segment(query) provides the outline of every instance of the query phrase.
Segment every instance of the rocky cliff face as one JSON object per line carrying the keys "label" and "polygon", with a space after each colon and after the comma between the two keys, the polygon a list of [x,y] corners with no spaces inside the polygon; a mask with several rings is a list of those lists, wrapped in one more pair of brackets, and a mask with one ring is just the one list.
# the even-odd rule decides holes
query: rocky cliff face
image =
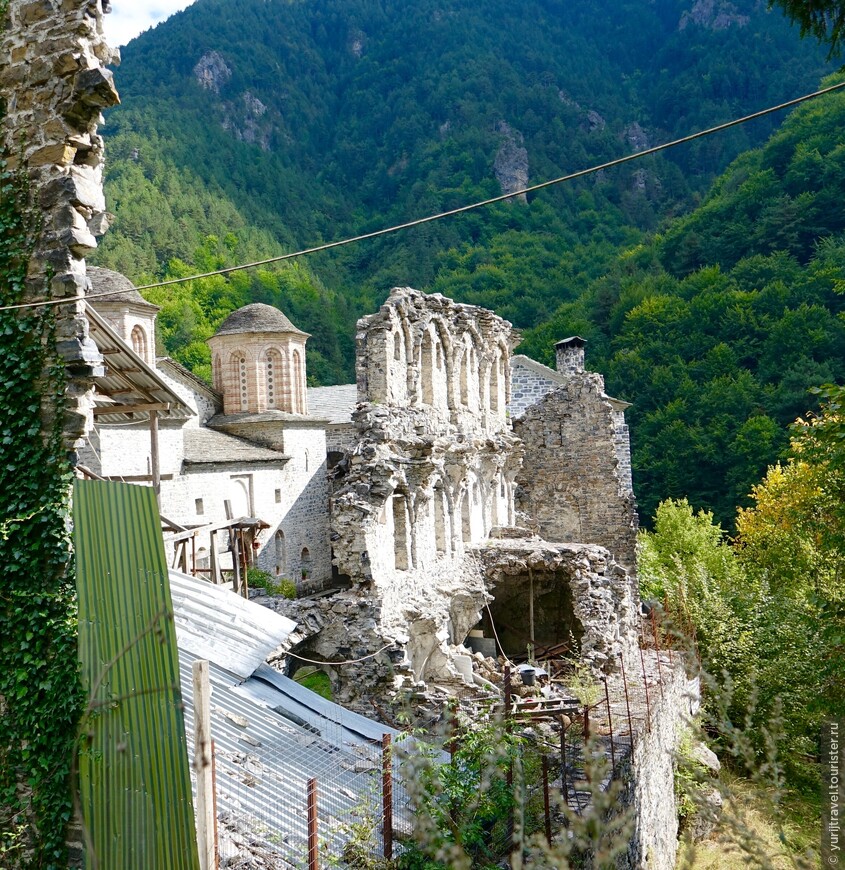
{"label": "rocky cliff face", "polygon": [[[523,189],[528,186],[529,181],[528,162],[528,153],[525,147],[522,134],[515,130],[503,120],[496,125],[496,130],[502,137],[502,142],[494,160],[494,173],[504,194],[510,193]],[[525,202],[527,197],[523,194],[515,198]]]}
{"label": "rocky cliff face", "polygon": [[683,14],[679,23],[679,30],[684,31],[689,25],[696,25],[712,31],[725,30],[732,26],[745,27],[750,21],[749,15],[741,14],[735,5],[725,0],[696,0],[691,10]]}
{"label": "rocky cliff face", "polygon": [[219,95],[221,88],[231,79],[232,71],[221,54],[215,51],[210,51],[202,56],[193,69],[194,76],[200,86]]}

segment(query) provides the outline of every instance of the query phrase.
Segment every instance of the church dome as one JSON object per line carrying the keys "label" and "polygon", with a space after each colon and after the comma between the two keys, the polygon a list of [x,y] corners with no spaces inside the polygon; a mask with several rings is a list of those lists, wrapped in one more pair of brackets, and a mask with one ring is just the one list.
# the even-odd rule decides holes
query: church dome
{"label": "church dome", "polygon": [[92,286],[92,295],[91,304],[96,308],[103,305],[112,304],[131,304],[140,305],[152,309],[159,310],[159,308],[145,299],[127,277],[115,271],[101,267],[87,266],[86,272]]}
{"label": "church dome", "polygon": [[307,336],[307,334],[295,327],[282,311],[275,307],[264,303],[255,303],[243,307],[231,313],[223,322],[215,334],[217,336],[250,333],[286,333]]}

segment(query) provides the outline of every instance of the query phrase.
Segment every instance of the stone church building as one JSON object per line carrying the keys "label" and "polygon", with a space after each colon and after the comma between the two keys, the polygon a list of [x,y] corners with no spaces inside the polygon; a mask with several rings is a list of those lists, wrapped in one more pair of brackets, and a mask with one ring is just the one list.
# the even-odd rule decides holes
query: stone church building
{"label": "stone church building", "polygon": [[[488,630],[502,617],[501,642],[517,651],[528,641],[546,649],[560,644],[562,630],[596,666],[608,667],[631,646],[637,606],[634,547],[637,524],[624,403],[605,395],[602,377],[584,370],[584,340],[574,337],[558,343],[556,371],[513,352],[520,339],[511,324],[487,310],[405,288],[395,288],[380,309],[357,323],[356,385],[307,387],[307,335],[272,305],[252,304],[230,314],[211,338],[212,387],[169,358],[156,356],[156,307],[145,300],[125,277],[105,269],[89,267],[91,336],[106,359],[106,370],[80,461],[100,477],[156,484],[163,518],[190,529],[241,517],[260,518],[264,527],[256,546],[256,564],[276,576],[292,579],[303,592],[338,588],[338,600],[362,606],[356,642],[366,649],[384,640],[400,645],[402,660],[415,680],[454,674],[453,655],[472,629]],[[320,656],[344,643],[329,631],[310,637],[308,650]],[[208,567],[211,545],[222,549],[221,538],[198,538],[197,566]],[[148,401],[131,404],[136,392]],[[214,553],[225,567],[226,552]]]}

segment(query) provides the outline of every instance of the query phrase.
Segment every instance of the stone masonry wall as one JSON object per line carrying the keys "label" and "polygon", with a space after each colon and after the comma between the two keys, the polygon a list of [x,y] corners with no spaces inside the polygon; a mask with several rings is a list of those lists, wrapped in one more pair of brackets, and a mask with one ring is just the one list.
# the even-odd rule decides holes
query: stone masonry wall
{"label": "stone masonry wall", "polygon": [[[633,759],[629,754],[622,764],[624,787],[618,803],[619,812],[631,812],[633,827],[626,852],[616,858],[616,870],[671,870],[675,869],[678,847],[678,807],[675,799],[674,776],[681,740],[698,713],[700,705],[700,688],[698,678],[686,675],[682,661],[677,658],[671,665],[664,654],[661,665],[664,677],[660,692],[653,688],[650,727],[643,726],[636,740]],[[653,668],[654,652],[650,653],[647,666]]]}
{"label": "stone masonry wall", "polygon": [[558,382],[546,377],[535,371],[523,366],[512,366],[511,381],[511,398],[509,406],[511,418],[515,419],[521,416],[528,407],[537,403],[550,392],[560,386]]}
{"label": "stone masonry wall", "polygon": [[579,652],[581,660],[598,671],[611,672],[617,669],[619,656],[625,656],[626,667],[631,668],[638,663],[637,654],[638,599],[633,595],[633,584],[623,568],[613,560],[605,549],[591,545],[551,543],[534,538],[529,539],[493,540],[476,549],[475,554],[483,569],[488,587],[494,596],[516,578],[523,578],[531,571],[557,577],[559,582],[566,582],[572,591],[573,615],[583,630]]}
{"label": "stone masonry wall", "polygon": [[604,394],[603,379],[597,374],[581,373],[569,376],[565,384],[528,409],[514,424],[514,430],[525,445],[525,473],[519,476],[518,507],[539,523],[541,535],[548,540],[564,542],[577,541],[605,546],[631,574],[635,574],[635,551],[638,520],[630,480],[630,469],[619,465],[619,418],[613,404]]}
{"label": "stone masonry wall", "polygon": [[[103,142],[97,131],[101,110],[119,102],[112,75],[104,66],[120,59],[103,38],[101,0],[10,0],[0,43],[0,95],[7,111],[0,122],[0,140],[10,168],[25,167],[30,176],[35,203],[43,214],[43,228],[30,264],[26,289],[27,299],[70,298],[83,295],[88,288],[84,257],[97,246],[96,237],[108,228],[102,184]],[[90,412],[90,387],[102,359],[89,336],[82,302],[74,301],[57,307],[57,351],[66,364],[68,378],[65,439],[69,448],[75,447],[86,428]]]}

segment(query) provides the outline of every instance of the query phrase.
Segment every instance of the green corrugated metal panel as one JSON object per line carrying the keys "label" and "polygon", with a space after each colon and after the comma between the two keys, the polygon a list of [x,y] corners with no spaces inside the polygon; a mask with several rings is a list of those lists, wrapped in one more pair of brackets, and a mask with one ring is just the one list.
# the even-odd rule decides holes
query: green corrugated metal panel
{"label": "green corrugated metal panel", "polygon": [[99,481],[76,481],[74,489],[74,533],[79,603],[79,651],[86,691],[94,693],[96,706],[80,754],[80,790],[85,822],[93,849],[87,857],[87,867],[102,870],[198,870],[188,753],[184,728],[177,652],[167,571],[155,494],[151,488]]}

